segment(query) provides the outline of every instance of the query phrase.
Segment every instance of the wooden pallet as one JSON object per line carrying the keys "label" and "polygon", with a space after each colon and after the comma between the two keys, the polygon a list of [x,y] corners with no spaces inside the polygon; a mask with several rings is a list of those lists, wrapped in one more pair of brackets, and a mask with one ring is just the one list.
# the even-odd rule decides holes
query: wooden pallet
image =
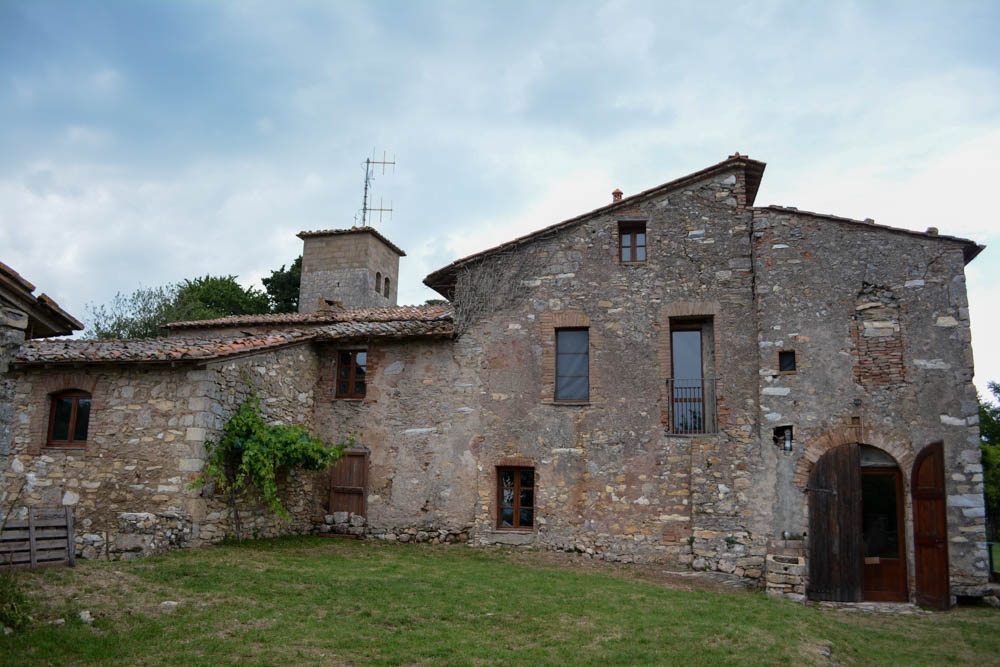
{"label": "wooden pallet", "polygon": [[13,566],[36,568],[40,567],[65,565],[74,566],[75,560],[74,524],[72,512],[68,506],[58,508],[30,508],[26,520],[9,520],[0,534],[0,567]]}

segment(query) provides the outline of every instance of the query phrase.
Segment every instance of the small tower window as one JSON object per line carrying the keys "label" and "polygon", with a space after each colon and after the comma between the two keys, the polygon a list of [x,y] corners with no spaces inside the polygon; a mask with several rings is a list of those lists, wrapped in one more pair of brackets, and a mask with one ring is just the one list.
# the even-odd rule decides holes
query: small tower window
{"label": "small tower window", "polygon": [[390,298],[390,280],[387,276],[384,281],[384,291],[383,293],[385,298]]}
{"label": "small tower window", "polygon": [[382,281],[382,277],[380,272],[377,271],[375,281],[375,290],[377,294],[381,291]]}

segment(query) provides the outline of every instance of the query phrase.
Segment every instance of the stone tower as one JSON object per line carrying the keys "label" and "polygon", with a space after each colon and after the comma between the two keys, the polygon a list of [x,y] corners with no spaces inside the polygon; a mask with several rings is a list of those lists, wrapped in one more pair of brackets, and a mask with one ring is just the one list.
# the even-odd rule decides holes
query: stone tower
{"label": "stone tower", "polygon": [[339,305],[346,309],[384,307],[397,305],[398,274],[399,258],[406,254],[373,228],[368,226],[339,230],[304,231],[296,235],[304,241],[299,303],[299,312],[311,312]]}

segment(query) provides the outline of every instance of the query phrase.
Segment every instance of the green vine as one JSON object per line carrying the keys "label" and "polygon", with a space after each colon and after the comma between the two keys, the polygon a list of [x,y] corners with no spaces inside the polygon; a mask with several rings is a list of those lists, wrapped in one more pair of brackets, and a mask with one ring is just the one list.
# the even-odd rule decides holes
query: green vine
{"label": "green vine", "polygon": [[224,427],[224,435],[218,443],[211,441],[206,442],[207,460],[201,477],[192,484],[192,488],[198,488],[211,481],[215,483],[218,490],[228,494],[236,525],[237,539],[240,539],[240,524],[236,501],[237,497],[252,489],[258,493],[270,510],[283,519],[287,519],[288,515],[279,498],[278,479],[283,469],[296,468],[315,471],[326,469],[339,459],[345,446],[353,445],[354,441],[350,436],[343,438],[337,445],[329,446],[309,433],[302,425],[268,425],[261,414],[259,400],[254,392],[242,405]]}

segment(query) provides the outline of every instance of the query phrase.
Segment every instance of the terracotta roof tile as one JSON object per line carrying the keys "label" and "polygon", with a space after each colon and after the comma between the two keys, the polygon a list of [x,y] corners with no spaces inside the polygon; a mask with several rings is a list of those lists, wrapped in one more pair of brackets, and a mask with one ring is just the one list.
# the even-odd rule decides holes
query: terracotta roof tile
{"label": "terracotta roof tile", "polygon": [[304,240],[310,237],[329,236],[360,233],[369,233],[373,235],[384,243],[395,252],[401,256],[406,256],[405,252],[399,248],[374,228],[369,226],[355,226],[348,229],[331,229],[299,232],[296,236]]}
{"label": "terracotta roof tile", "polygon": [[110,340],[39,339],[28,341],[20,347],[13,361],[14,365],[95,362],[116,362],[145,363],[216,360],[251,351],[264,351],[310,340],[315,337],[315,333],[295,330],[285,330],[245,337],[210,339],[158,338],[144,339]]}
{"label": "terracotta roof tile", "polygon": [[398,339],[416,337],[450,336],[454,334],[453,320],[449,319],[393,321],[389,322],[360,322],[356,321],[342,322],[322,327],[316,330],[318,340],[337,340],[351,338],[361,338]]}
{"label": "terracotta roof tile", "polygon": [[451,319],[453,311],[450,305],[431,305],[429,306],[400,306],[380,308],[321,311],[306,313],[297,313],[231,316],[208,320],[169,323],[164,326],[171,329],[196,328],[208,328],[294,324],[319,324],[341,322],[382,322],[416,320]]}
{"label": "terracotta roof tile", "polygon": [[[340,320],[321,320],[327,324],[309,330],[279,329],[253,335],[212,338],[166,337],[147,339],[111,340],[30,340],[20,348],[13,361],[15,365],[75,363],[122,363],[207,362],[243,354],[261,352],[311,340],[320,341],[389,339],[402,339],[418,337],[447,337],[455,334],[450,308],[446,307],[398,308],[339,312]],[[233,324],[233,318],[223,318],[223,326]],[[344,319],[347,312],[355,314],[354,319]]]}

